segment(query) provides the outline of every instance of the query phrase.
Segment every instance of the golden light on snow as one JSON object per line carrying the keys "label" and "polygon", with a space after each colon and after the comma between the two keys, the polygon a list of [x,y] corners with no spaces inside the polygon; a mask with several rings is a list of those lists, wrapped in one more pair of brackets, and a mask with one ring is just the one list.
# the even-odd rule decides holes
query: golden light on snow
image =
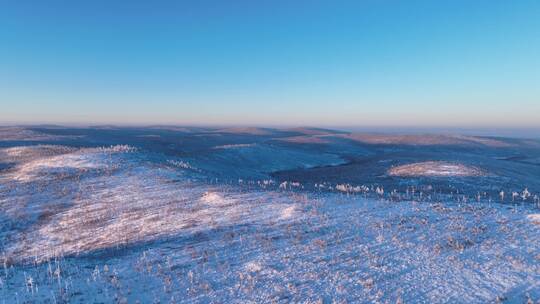
{"label": "golden light on snow", "polygon": [[459,163],[455,163],[440,161],[429,161],[425,162],[420,162],[397,166],[389,169],[387,173],[391,176],[412,177],[457,177],[480,176],[486,175],[483,171],[477,167],[469,166]]}
{"label": "golden light on snow", "polygon": [[527,217],[533,224],[538,225],[540,226],[540,214],[529,214]]}
{"label": "golden light on snow", "polygon": [[[261,224],[292,219],[297,209],[293,206],[285,193],[274,192],[269,194],[232,192],[224,188],[215,188],[186,181],[173,181],[175,170],[160,170],[138,163],[132,162],[129,156],[132,149],[124,146],[101,149],[82,149],[51,156],[38,157],[22,162],[3,176],[4,190],[17,189],[19,195],[1,199],[7,216],[17,216],[26,206],[19,203],[42,199],[32,210],[40,220],[34,227],[17,235],[17,240],[6,252],[11,259],[20,261],[27,260],[44,261],[53,257],[87,253],[97,250],[140,243],[178,234],[189,234],[228,225],[255,222]],[[69,198],[55,199],[64,188],[77,193]],[[28,151],[19,153],[9,150],[8,154],[17,155]],[[37,151],[45,147],[30,148]],[[39,188],[43,188],[43,192],[35,192]],[[93,170],[99,170],[98,174],[93,174]]]}

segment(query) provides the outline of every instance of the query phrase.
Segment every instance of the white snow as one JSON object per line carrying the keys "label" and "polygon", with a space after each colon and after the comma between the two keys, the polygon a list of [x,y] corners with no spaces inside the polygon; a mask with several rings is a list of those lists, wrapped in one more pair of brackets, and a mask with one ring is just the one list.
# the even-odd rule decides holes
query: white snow
{"label": "white snow", "polygon": [[[0,210],[1,236],[0,298],[8,303],[59,302],[109,302],[258,303],[262,302],[411,303],[486,303],[504,299],[516,303],[526,302],[528,296],[535,300],[540,298],[540,215],[526,205],[509,206],[487,202],[464,203],[450,198],[439,201],[392,201],[363,197],[367,186],[336,185],[337,193],[314,193],[301,190],[301,184],[289,181],[282,187],[250,189],[191,181],[171,167],[140,160],[140,152],[117,147],[105,149],[76,149],[46,155],[3,152],[19,159],[15,167],[0,173]],[[457,168],[428,165],[424,172],[446,176]],[[372,190],[384,198],[385,192],[382,186]],[[320,188],[333,188],[321,182]]]}
{"label": "white snow", "polygon": [[439,161],[427,161],[425,162],[420,162],[393,167],[388,170],[388,174],[392,176],[412,177],[427,176],[434,177],[477,176],[481,176],[486,174],[480,169],[472,166],[468,166],[463,164]]}
{"label": "white snow", "polygon": [[[32,205],[32,211],[41,213],[45,210],[57,209],[55,213],[49,216],[33,229],[21,233],[16,236],[17,241],[7,248],[6,253],[10,259],[22,261],[28,259],[43,261],[57,256],[74,255],[151,240],[180,233],[189,233],[223,225],[239,224],[280,219],[287,220],[292,218],[293,209],[289,209],[290,203],[284,201],[289,194],[277,194],[272,197],[274,204],[259,204],[260,193],[237,193],[224,188],[211,188],[203,184],[192,184],[188,180],[172,182],[177,177],[174,171],[153,168],[137,162],[124,152],[131,151],[115,147],[108,149],[85,149],[57,156],[40,158],[19,165],[2,177],[5,192],[0,197],[5,213],[14,215],[25,211],[18,201],[22,199]],[[75,192],[75,197],[55,200],[58,191],[64,193],[66,188]],[[14,188],[17,194],[6,195]],[[111,160],[112,153],[116,153],[116,159]],[[34,190],[40,187],[45,190],[40,192]]]}

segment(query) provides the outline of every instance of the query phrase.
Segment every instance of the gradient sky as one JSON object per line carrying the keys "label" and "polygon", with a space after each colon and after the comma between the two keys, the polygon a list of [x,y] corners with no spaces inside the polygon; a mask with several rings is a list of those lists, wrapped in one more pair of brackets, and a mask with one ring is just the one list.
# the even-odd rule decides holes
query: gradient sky
{"label": "gradient sky", "polygon": [[50,1],[0,0],[0,123],[228,124],[263,125],[378,126],[540,127],[540,1],[473,1],[387,1],[383,0],[329,1],[137,1],[133,0],[99,1]]}

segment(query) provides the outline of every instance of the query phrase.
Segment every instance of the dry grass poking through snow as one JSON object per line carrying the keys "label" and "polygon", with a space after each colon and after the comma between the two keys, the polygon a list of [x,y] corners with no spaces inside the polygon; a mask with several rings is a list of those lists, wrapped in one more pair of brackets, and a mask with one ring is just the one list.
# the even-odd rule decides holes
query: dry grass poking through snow
{"label": "dry grass poking through snow", "polygon": [[[34,213],[31,217],[41,219],[30,228],[18,234],[15,241],[7,249],[6,254],[11,260],[18,261],[32,260],[44,261],[57,256],[76,255],[97,250],[145,242],[181,233],[187,234],[229,225],[238,225],[255,222],[262,224],[294,218],[295,209],[289,202],[286,194],[276,192],[272,197],[273,204],[263,204],[258,193],[240,193],[221,188],[212,188],[207,185],[178,181],[175,170],[163,168],[159,169],[132,159],[132,148],[119,146],[105,149],[84,149],[52,156],[37,157],[19,164],[12,170],[0,177],[3,186],[0,190],[0,206],[6,215]],[[69,189],[65,196],[57,192]],[[20,204],[19,198],[24,198],[25,204]],[[30,210],[24,211],[25,205]]]}
{"label": "dry grass poking through snow", "polygon": [[[485,201],[467,202],[455,196],[441,197],[442,201],[412,201],[367,199],[350,193],[363,193],[369,189],[358,186],[343,185],[335,189],[344,193],[303,192],[300,187],[260,190],[193,182],[184,177],[190,166],[164,162],[160,165],[147,161],[128,147],[74,150],[50,147],[25,148],[0,151],[0,157],[12,157],[17,165],[0,173],[0,236],[2,249],[0,269],[0,299],[17,303],[66,303],[70,302],[165,303],[283,303],[287,302],[324,303],[411,303],[489,303],[507,299],[518,304],[540,299],[540,229],[538,212],[526,206],[512,206]],[[445,176],[478,176],[480,169],[444,162],[422,162],[393,168],[397,173]],[[106,254],[88,255],[106,249]],[[129,245],[130,250],[114,250]]]}
{"label": "dry grass poking through snow", "polygon": [[463,164],[440,161],[429,161],[425,162],[421,162],[409,164],[393,167],[387,171],[390,176],[413,177],[458,177],[481,176],[487,175],[484,171],[476,167],[471,166],[467,166]]}

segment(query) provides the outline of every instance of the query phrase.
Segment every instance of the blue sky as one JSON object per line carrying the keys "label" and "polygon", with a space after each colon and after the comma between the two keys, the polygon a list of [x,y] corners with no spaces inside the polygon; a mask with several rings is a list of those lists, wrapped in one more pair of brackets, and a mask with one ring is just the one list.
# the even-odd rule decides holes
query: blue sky
{"label": "blue sky", "polygon": [[385,126],[490,127],[540,127],[540,1],[383,1],[207,1],[55,1],[0,0],[0,123],[226,124],[247,125]]}

